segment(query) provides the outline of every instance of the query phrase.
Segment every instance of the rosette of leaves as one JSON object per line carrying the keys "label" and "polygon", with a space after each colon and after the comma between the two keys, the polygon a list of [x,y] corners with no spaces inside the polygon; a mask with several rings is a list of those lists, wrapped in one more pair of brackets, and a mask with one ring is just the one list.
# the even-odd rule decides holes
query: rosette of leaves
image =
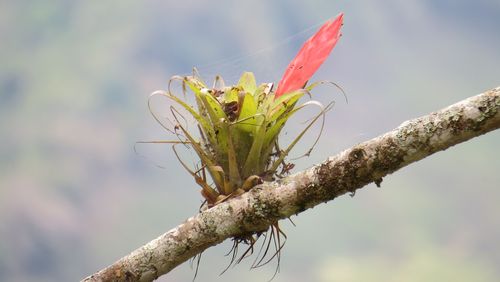
{"label": "rosette of leaves", "polygon": [[[280,176],[278,169],[282,172],[287,172],[291,166],[283,161],[293,147],[310,127],[322,116],[329,107],[323,107],[318,101],[310,101],[297,105],[299,99],[317,84],[314,84],[305,89],[300,89],[278,96],[273,92],[271,83],[264,83],[257,86],[253,73],[245,72],[235,86],[216,88],[209,88],[198,75],[179,77],[173,77],[172,81],[177,80],[181,81],[183,89],[191,91],[195,98],[196,106],[191,106],[170,91],[158,91],[152,94],[165,96],[173,101],[196,120],[200,138],[196,139],[194,133],[188,131],[181,121],[185,119],[175,105],[170,108],[174,123],[174,129],[168,129],[179,136],[179,140],[170,143],[181,143],[189,146],[194,149],[201,162],[200,168],[196,171],[190,168],[181,160],[183,165],[202,188],[201,193],[210,207],[232,196],[241,194],[264,180],[271,180],[275,175]],[[315,105],[321,108],[320,113],[313,118],[302,132],[285,148],[281,149],[277,142],[279,134],[289,118],[295,113],[307,105]],[[206,171],[211,177],[214,185],[209,185],[206,175]]]}
{"label": "rosette of leaves", "polygon": [[[320,119],[332,104],[325,106],[313,99],[302,103],[298,100],[305,95],[311,97],[310,91],[321,82],[307,86],[307,82],[326,59],[340,37],[343,15],[341,14],[333,20],[328,21],[310,38],[305,42],[295,58],[291,61],[274,92],[272,83],[257,84],[254,75],[250,72],[244,72],[236,85],[225,86],[222,78],[217,77],[212,87],[208,87],[195,70],[191,76],[174,76],[169,82],[180,81],[184,96],[176,95],[169,86],[168,91],[155,91],[152,96],[163,96],[174,102],[170,107],[172,127],[165,126],[159,117],[154,114],[155,119],[179,139],[174,141],[161,141],[165,143],[173,143],[174,151],[182,165],[190,173],[201,188],[201,193],[209,207],[241,194],[263,181],[271,180],[288,172],[293,165],[285,162],[286,157],[311,126]],[[278,141],[280,133],[288,120],[297,112],[309,105],[317,106],[321,110],[306,124],[304,129],[285,146],[280,146]],[[191,168],[180,159],[175,148],[179,143],[194,149],[201,163],[195,168]],[[277,240],[275,257],[283,245],[279,241],[280,234],[284,235],[276,223],[271,226],[271,237]],[[249,243],[250,247],[241,258],[253,249],[253,244],[260,235],[251,235],[235,239],[235,249],[239,242]],[[197,124],[195,132],[188,130],[185,117],[181,112],[190,114]],[[185,101],[186,95],[193,95],[195,106]],[[254,263],[254,267],[261,265],[263,258]]]}

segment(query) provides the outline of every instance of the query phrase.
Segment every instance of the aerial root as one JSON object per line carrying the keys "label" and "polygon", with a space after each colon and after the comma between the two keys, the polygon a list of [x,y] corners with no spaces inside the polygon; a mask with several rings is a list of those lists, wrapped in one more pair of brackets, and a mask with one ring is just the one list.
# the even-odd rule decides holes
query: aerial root
{"label": "aerial root", "polygon": [[[233,244],[226,256],[232,255],[230,262],[224,270],[220,273],[221,275],[227,271],[230,267],[240,263],[245,259],[253,255],[255,251],[254,247],[257,241],[261,238],[263,238],[261,245],[253,262],[250,267],[252,269],[263,267],[276,259],[277,263],[273,276],[270,280],[273,280],[279,271],[280,270],[281,252],[285,244],[287,238],[286,234],[282,231],[277,222],[275,222],[265,231],[245,236],[233,238]],[[238,252],[240,244],[244,244],[248,246],[244,252],[239,257]],[[271,249],[275,248],[271,255]]]}

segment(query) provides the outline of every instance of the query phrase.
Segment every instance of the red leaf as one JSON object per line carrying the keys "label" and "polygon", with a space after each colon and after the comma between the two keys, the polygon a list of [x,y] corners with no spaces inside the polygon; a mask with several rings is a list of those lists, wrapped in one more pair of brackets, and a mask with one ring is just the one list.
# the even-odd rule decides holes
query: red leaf
{"label": "red leaf", "polygon": [[331,19],[324,24],[314,35],[305,42],[296,56],[289,64],[276,90],[275,98],[281,95],[295,90],[302,89],[308,81],[326,59],[337,42],[340,37],[340,31],[343,21],[343,12],[334,19]]}

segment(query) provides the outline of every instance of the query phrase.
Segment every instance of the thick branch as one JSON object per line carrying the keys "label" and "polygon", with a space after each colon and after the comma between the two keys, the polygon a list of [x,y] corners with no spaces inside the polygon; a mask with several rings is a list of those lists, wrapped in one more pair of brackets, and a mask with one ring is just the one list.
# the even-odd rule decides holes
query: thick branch
{"label": "thick branch", "polygon": [[394,130],[383,135],[355,146],[311,168],[280,180],[255,187],[247,193],[205,211],[190,218],[183,223],[111,265],[83,281],[151,281],[164,274],[195,255],[229,238],[264,230],[272,223],[299,213],[320,203],[329,201],[348,192],[352,192],[372,182],[379,184],[383,177],[401,168],[432,154],[491,131],[500,128],[500,86],[480,95],[469,98],[440,111],[404,123]]}

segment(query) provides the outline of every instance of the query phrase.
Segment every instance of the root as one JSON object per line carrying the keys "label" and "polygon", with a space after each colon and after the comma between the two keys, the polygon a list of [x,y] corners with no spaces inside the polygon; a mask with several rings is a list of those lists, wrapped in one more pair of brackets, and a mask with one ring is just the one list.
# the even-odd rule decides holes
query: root
{"label": "root", "polygon": [[[276,259],[277,264],[273,275],[269,281],[273,280],[279,271],[280,270],[281,252],[285,244],[287,238],[286,234],[282,231],[277,222],[275,222],[265,231],[241,237],[237,237],[233,238],[233,244],[230,250],[225,256],[231,256],[230,262],[227,266],[221,273],[221,275],[227,271],[232,266],[234,266],[240,263],[245,259],[253,255],[255,250],[254,247],[257,242],[260,238],[263,238],[262,243],[253,262],[252,263],[250,268],[253,269],[259,268],[264,266]],[[238,257],[238,251],[241,244],[247,245],[246,250]],[[274,248],[273,252],[269,251]]]}

